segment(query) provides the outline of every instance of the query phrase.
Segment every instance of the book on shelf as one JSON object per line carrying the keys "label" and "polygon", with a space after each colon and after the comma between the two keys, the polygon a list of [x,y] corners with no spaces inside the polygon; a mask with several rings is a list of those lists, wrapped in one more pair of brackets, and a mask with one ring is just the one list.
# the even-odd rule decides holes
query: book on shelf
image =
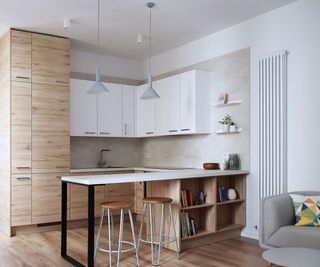
{"label": "book on shelf", "polygon": [[225,188],[223,187],[225,186],[218,186],[218,200],[219,202],[223,202],[228,201],[228,200]]}
{"label": "book on shelf", "polygon": [[193,195],[191,191],[187,190],[183,190],[185,189],[181,190],[181,199],[180,204],[181,208],[188,207],[193,205]]}
{"label": "book on shelf", "polygon": [[188,212],[182,211],[181,214],[181,234],[182,238],[184,238],[196,235],[197,234],[195,222],[194,218],[191,217]]}

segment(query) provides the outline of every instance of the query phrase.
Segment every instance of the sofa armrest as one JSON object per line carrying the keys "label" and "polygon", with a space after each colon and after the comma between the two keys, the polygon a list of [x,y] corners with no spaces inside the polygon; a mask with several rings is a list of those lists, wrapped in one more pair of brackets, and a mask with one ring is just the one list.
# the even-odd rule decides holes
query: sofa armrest
{"label": "sofa armrest", "polygon": [[260,246],[264,247],[264,248],[268,247],[267,242],[270,237],[282,226],[293,225],[295,220],[294,214],[294,210],[291,198],[290,198],[289,194],[283,194],[281,195],[273,196],[262,199],[260,203],[259,238]]}

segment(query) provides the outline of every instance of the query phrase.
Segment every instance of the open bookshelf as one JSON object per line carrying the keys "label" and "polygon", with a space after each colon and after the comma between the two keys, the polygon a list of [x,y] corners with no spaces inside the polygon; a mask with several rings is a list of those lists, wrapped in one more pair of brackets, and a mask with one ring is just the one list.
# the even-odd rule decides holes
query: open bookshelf
{"label": "open bookshelf", "polygon": [[[224,239],[228,239],[240,236],[241,229],[245,226],[245,216],[246,212],[245,207],[246,203],[245,199],[246,195],[245,191],[246,185],[246,174],[235,174],[237,175],[184,179],[169,181],[154,182],[148,183],[147,188],[148,195],[153,196],[160,196],[171,197],[173,200],[172,206],[175,220],[176,230],[178,237],[181,250],[196,247]],[[237,196],[236,200],[231,200],[220,202],[218,196],[218,186],[222,185],[226,190],[232,188],[236,190]],[[195,227],[195,233],[186,234],[183,223],[184,217],[180,215],[186,213],[193,219]],[[181,205],[181,198],[182,190],[192,191],[193,201],[192,205],[184,206]],[[198,197],[200,192],[207,194],[206,201],[203,205],[198,202]],[[165,246],[170,249],[175,251],[175,246],[172,243]],[[165,234],[171,234],[173,229],[168,229]]]}

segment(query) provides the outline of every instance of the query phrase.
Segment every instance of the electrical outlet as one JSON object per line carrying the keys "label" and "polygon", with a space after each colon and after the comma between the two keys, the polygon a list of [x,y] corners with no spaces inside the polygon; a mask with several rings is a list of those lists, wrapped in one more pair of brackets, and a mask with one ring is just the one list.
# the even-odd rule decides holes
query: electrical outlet
{"label": "electrical outlet", "polygon": [[146,159],[150,159],[151,158],[151,154],[149,153],[144,153],[144,158]]}

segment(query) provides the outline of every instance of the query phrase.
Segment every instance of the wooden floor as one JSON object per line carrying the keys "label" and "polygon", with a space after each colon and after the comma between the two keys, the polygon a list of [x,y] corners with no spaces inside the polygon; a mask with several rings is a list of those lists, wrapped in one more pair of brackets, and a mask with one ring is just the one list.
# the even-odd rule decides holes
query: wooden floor
{"label": "wooden floor", "polygon": [[[206,267],[216,266],[223,267],[266,267],[267,263],[261,257],[262,251],[259,247],[257,242],[253,240],[244,238],[237,238],[185,251],[181,255],[180,259],[176,259],[175,253],[170,251],[164,250],[161,255],[161,266],[172,267],[182,266],[185,267],[197,266]],[[12,238],[6,236],[0,232],[0,267],[48,267],[55,266],[64,267],[71,266],[60,257],[60,231],[47,232],[17,236]],[[86,262],[86,230],[82,228],[78,229],[69,230],[68,235],[69,254],[82,262]],[[150,259],[150,247],[142,244],[140,254],[140,266],[152,266]],[[121,266],[135,266],[135,258],[134,253],[131,252],[122,254],[121,262]],[[108,266],[108,256],[100,252],[97,257],[97,262],[96,266]],[[125,236],[130,238],[129,231],[129,225],[125,225]],[[102,240],[102,245],[106,238],[105,231]]]}

